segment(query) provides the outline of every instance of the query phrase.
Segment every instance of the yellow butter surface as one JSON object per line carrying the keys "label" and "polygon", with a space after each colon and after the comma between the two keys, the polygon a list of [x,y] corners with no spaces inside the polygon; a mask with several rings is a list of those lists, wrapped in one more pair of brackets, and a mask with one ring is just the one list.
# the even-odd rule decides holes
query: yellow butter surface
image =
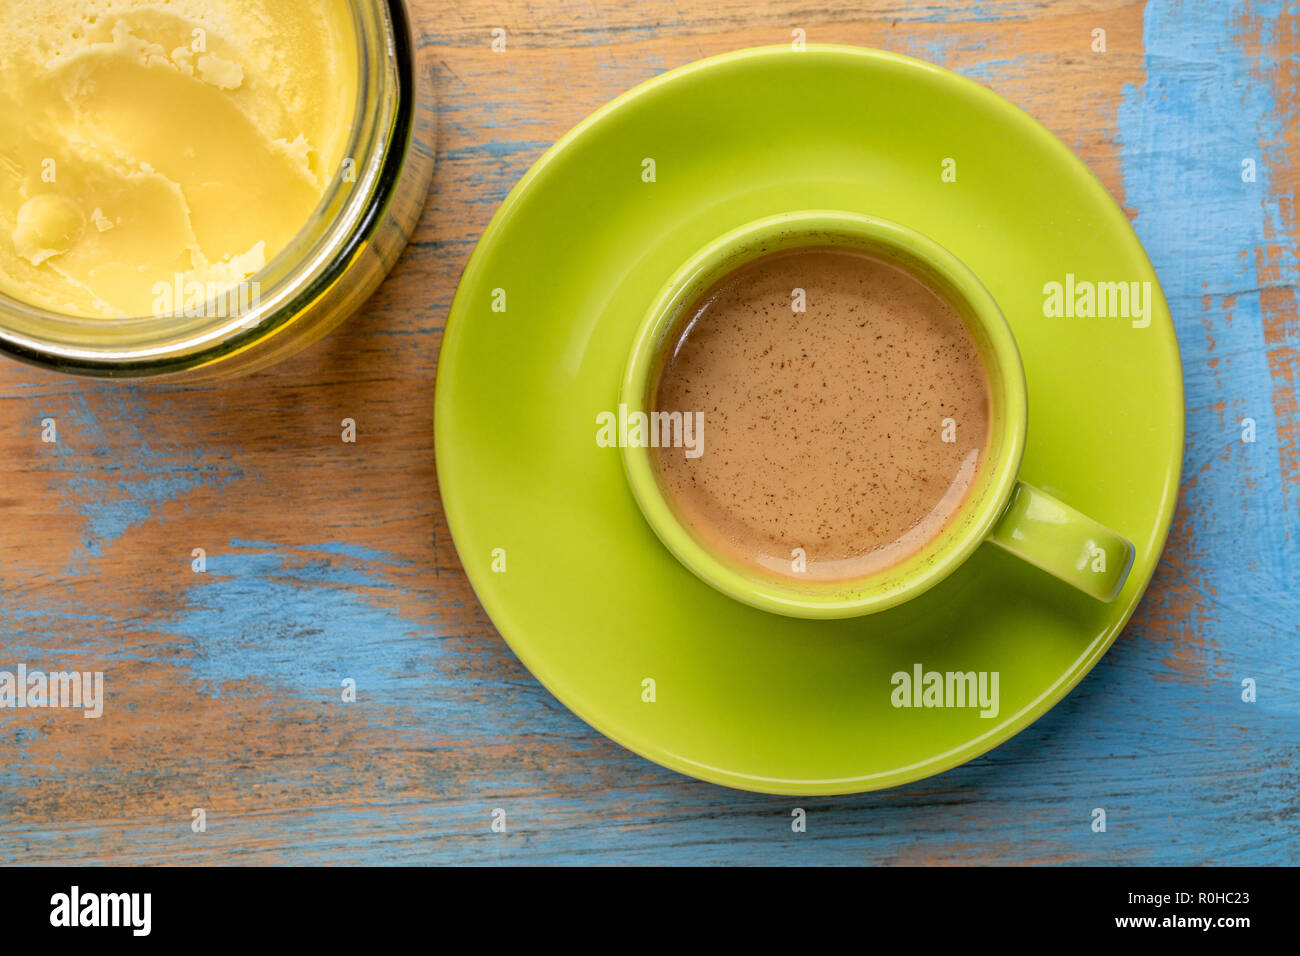
{"label": "yellow butter surface", "polygon": [[197,282],[206,285],[238,282],[254,274],[304,226],[342,162],[355,107],[358,56],[352,22],[345,0],[0,0],[0,292],[29,304],[82,317],[156,315],[157,288]]}

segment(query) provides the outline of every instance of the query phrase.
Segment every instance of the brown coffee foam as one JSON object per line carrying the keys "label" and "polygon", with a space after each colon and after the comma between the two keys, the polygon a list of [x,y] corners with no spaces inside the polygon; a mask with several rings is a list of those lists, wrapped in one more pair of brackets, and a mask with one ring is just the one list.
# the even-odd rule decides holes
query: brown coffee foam
{"label": "brown coffee foam", "polygon": [[[974,481],[984,458],[989,426],[989,382],[976,343],[956,310],[934,289],[898,266],[860,252],[821,246],[767,254],[728,274],[692,304],[659,375],[654,410],[704,413],[703,455],[689,459],[681,448],[660,448],[656,453],[663,484],[677,511],[700,539],[744,565],[780,576],[811,581],[844,580],[874,573],[917,553],[955,516]],[[793,549],[807,552],[807,572],[792,572]],[[945,417],[957,422],[955,443],[940,440]],[[804,289],[807,312],[792,311],[793,289]]]}

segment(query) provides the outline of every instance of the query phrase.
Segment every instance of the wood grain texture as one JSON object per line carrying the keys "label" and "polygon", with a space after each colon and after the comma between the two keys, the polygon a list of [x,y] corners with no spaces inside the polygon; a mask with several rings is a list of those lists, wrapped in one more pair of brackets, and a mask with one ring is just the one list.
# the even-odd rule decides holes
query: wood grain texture
{"label": "wood grain texture", "polygon": [[[1300,30],[1294,4],[1207,2],[760,2],[418,1],[422,47],[436,66],[440,114],[436,179],[415,239],[382,289],[339,331],[286,365],[230,383],[150,388],[74,380],[12,364],[0,366],[0,666],[106,671],[108,703],[100,721],[67,711],[0,711],[0,862],[248,863],[1280,863],[1300,860],[1300,432],[1297,427],[1300,327],[1296,312]],[[633,84],[704,55],[787,39],[797,26],[813,41],[874,45],[934,61],[983,82],[1033,114],[1084,158],[1134,220],[1175,313],[1187,384],[1188,435],[1183,490],[1166,554],[1137,616],[1099,666],[1049,715],[987,756],[936,778],[873,795],[798,800],[737,793],[684,778],[623,751],[571,715],[528,675],[490,625],[461,572],[437,496],[431,423],[438,346],[456,282],[478,236],[511,186],[548,145],[589,112]],[[790,833],[793,805],[808,809],[808,833]],[[1089,831],[1090,810],[1107,808],[1108,833]],[[339,702],[342,678],[358,681],[358,703]],[[1241,679],[1258,680],[1259,702],[1241,703]],[[58,419],[59,442],[40,442],[43,418]],[[492,28],[507,28],[507,52],[490,52]],[[208,551],[207,574],[190,570],[193,547]],[[357,443],[339,441],[342,418],[357,421]],[[490,832],[492,809],[507,810],[508,832]],[[191,809],[207,810],[208,832],[191,832]],[[1257,442],[1241,442],[1241,419],[1255,419]],[[1089,50],[1096,27],[1108,31],[1105,54]],[[1242,182],[1242,160],[1256,162],[1256,182]]]}

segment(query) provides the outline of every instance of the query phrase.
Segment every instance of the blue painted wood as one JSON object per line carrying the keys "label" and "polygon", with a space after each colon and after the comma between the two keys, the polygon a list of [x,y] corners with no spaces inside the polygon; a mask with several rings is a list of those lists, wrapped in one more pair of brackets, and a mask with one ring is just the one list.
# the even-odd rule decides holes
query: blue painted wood
{"label": "blue painted wood", "polygon": [[[343,330],[288,365],[237,383],[152,390],[76,381],[11,365],[0,375],[0,667],[104,669],[110,691],[103,720],[64,712],[0,711],[0,862],[577,863],[1295,863],[1300,857],[1300,640],[1300,460],[1297,415],[1300,339],[1296,308],[1297,13],[1282,3],[1158,2],[1099,11],[1015,3],[835,8],[817,25],[778,5],[756,16],[747,6],[721,0],[683,15],[673,5],[541,4],[530,14],[502,4],[420,7],[444,100],[437,181],[416,241],[379,294]],[[1165,287],[1183,351],[1189,417],[1184,486],[1167,554],[1134,621],[1092,674],[1052,713],[994,752],[941,776],[881,794],[794,800],[727,791],[660,769],[606,741],[558,704],[514,659],[480,610],[461,573],[438,505],[429,431],[437,345],[457,274],[496,204],[555,136],[621,88],[702,54],[784,38],[802,25],[811,39],[883,45],[952,66],[1024,104],[1083,155],[1127,208]],[[486,41],[498,22],[511,27],[511,54],[490,54]],[[1083,64],[1094,27],[1107,28],[1110,51]],[[358,443],[338,441],[343,416],[358,420]],[[59,420],[59,442],[39,441],[43,418]],[[791,808],[808,810],[807,833],[790,831]],[[1107,809],[1107,833],[1089,829],[1093,807]],[[191,569],[192,548],[207,549],[205,573]],[[1258,701],[1242,702],[1243,679],[1257,681]],[[344,678],[357,681],[357,702],[340,699]],[[191,830],[193,809],[206,810],[207,832]],[[506,811],[507,832],[491,832],[493,810]],[[1255,442],[1241,441],[1244,418],[1255,420]],[[1255,182],[1242,181],[1242,160],[1255,161]]]}

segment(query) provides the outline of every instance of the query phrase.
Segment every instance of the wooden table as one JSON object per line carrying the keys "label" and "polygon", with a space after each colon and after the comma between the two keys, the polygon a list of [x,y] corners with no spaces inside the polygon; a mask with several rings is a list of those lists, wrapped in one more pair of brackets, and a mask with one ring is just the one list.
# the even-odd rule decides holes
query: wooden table
{"label": "wooden table", "polygon": [[[715,863],[1295,863],[1300,855],[1300,430],[1296,427],[1300,345],[1296,303],[1299,20],[1286,3],[941,2],[675,2],[422,0],[416,10],[441,95],[436,181],[414,241],[380,292],[341,330],[281,368],[226,384],[144,389],[77,380],[5,363],[0,377],[0,666],[105,671],[108,712],[98,721],[70,711],[0,711],[0,861],[170,863]],[[813,40],[878,46],[934,61],[981,81],[1033,113],[1085,159],[1134,219],[1174,311],[1187,380],[1188,435],[1182,494],[1166,554],[1135,619],[1094,672],[1051,714],[991,754],[936,778],[875,795],[794,800],[728,791],[665,771],[609,742],[559,705],[517,662],[484,615],[461,570],[439,505],[430,425],[441,332],[460,271],[495,208],[527,167],[567,128],[628,86],[703,55],[790,39],[796,27]],[[791,833],[791,807],[808,810],[808,832]],[[1092,808],[1107,809],[1107,833],[1091,832]],[[57,419],[58,442],[41,442],[42,419]],[[341,419],[356,419],[357,442],[340,441]],[[507,29],[506,53],[489,49],[495,27]],[[1242,702],[1243,679],[1257,681],[1258,701]],[[357,681],[356,703],[341,701],[343,679]],[[206,572],[192,570],[192,549],[206,549]],[[506,833],[491,830],[493,810],[507,811]],[[1244,418],[1255,420],[1256,442],[1241,441]]]}

